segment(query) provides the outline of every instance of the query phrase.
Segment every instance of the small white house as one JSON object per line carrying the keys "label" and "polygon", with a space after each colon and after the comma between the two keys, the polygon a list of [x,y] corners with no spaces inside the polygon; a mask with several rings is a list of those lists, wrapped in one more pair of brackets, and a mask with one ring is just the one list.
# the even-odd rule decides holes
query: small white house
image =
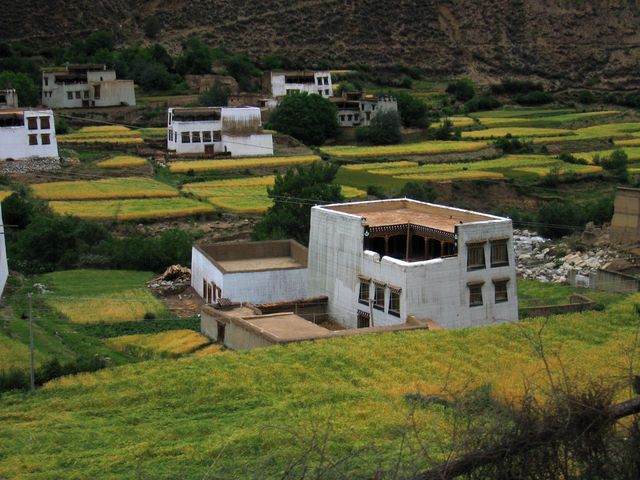
{"label": "small white house", "polygon": [[0,109],[7,108],[18,108],[18,99],[17,92],[13,89],[8,89],[4,90],[0,90]]}
{"label": "small white house", "polygon": [[308,255],[309,293],[311,297],[328,296],[328,314],[347,328],[377,327],[407,323],[410,319],[431,320],[446,328],[479,326],[518,320],[515,263],[511,220],[487,214],[405,199],[395,199],[312,207],[309,251]]}
{"label": "small white house", "polygon": [[263,88],[264,92],[279,100],[289,93],[296,92],[305,92],[309,94],[317,94],[327,98],[333,96],[333,89],[330,71],[272,71],[264,73],[263,80]]}
{"label": "small white house", "polygon": [[104,64],[89,64],[85,65],[71,65],[64,67],[43,69],[42,84],[42,103],[52,108],[108,107],[113,106],[132,106],[136,104],[134,86],[134,82],[130,80],[117,80],[115,70],[108,70]]}
{"label": "small white house", "polygon": [[0,209],[0,295],[2,294],[6,284],[9,275],[7,257],[6,251],[5,232],[2,215],[1,208]]}
{"label": "small white house", "polygon": [[192,272],[191,285],[202,297],[206,303],[214,303],[223,298],[236,302],[252,303],[257,304],[296,300],[307,297],[307,249],[293,240],[245,242],[225,242],[204,246],[192,246]]}
{"label": "small white house", "polygon": [[271,134],[263,133],[260,108],[254,107],[203,107],[199,108],[168,108],[167,133],[167,149],[170,153],[213,156],[220,154],[226,154],[232,156],[262,156],[273,155],[273,139]]}
{"label": "small white house", "polygon": [[346,92],[340,97],[333,97],[331,100],[337,108],[337,112],[338,124],[342,127],[350,127],[369,126],[372,120],[378,113],[388,111],[398,112],[397,100],[391,96],[385,95],[378,97],[371,95],[366,95],[361,92]]}
{"label": "small white house", "polygon": [[49,157],[58,158],[58,151],[53,112],[48,109],[38,109],[9,108],[0,110],[0,160],[11,159],[20,159],[32,157]]}

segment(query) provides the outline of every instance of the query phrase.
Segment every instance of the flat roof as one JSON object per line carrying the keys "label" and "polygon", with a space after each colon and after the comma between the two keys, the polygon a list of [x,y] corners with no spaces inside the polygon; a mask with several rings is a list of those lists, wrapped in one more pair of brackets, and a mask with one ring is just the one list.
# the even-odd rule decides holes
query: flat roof
{"label": "flat roof", "polygon": [[302,264],[292,257],[272,257],[268,258],[250,258],[224,261],[219,260],[216,262],[228,272],[243,272],[258,271],[283,269],[304,268]]}
{"label": "flat roof", "polygon": [[319,207],[358,216],[365,220],[368,226],[374,227],[403,224],[410,224],[419,225],[452,233],[455,233],[455,226],[460,224],[487,221],[506,220],[504,218],[482,213],[407,199],[392,199],[386,200],[328,205]]}
{"label": "flat roof", "polygon": [[282,342],[301,340],[322,337],[330,335],[330,331],[311,322],[293,313],[281,313],[283,314],[262,315],[247,317],[243,317],[242,320],[263,334],[273,337],[277,341],[284,341]]}

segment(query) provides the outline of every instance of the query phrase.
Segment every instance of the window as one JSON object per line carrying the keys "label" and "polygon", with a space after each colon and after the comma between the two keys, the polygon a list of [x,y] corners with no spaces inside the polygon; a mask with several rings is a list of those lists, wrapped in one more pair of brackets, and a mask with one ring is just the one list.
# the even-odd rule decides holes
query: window
{"label": "window", "polygon": [[206,131],[202,132],[202,141],[205,143],[210,143],[211,141],[211,132],[209,131]]}
{"label": "window", "polygon": [[84,99],[88,99],[89,97],[89,91],[84,91]]}
{"label": "window", "polygon": [[47,130],[51,128],[50,125],[50,118],[48,117],[40,117],[40,128],[44,130]]}
{"label": "window", "polygon": [[325,85],[329,85],[329,77],[324,77],[324,83]]}
{"label": "window", "polygon": [[340,119],[343,123],[345,120],[345,115],[343,114],[341,116],[340,114]]}
{"label": "window", "polygon": [[37,135],[35,134],[30,134],[29,136],[28,134],[29,140],[29,145],[38,145]]}
{"label": "window", "polygon": [[44,145],[48,145],[51,143],[50,140],[50,135],[48,134],[41,134],[41,144]]}
{"label": "window", "polygon": [[168,131],[168,141],[172,141],[173,139],[173,132],[170,128]]}
{"label": "window", "polygon": [[377,284],[376,282],[375,287],[374,296],[373,307],[380,310],[384,310],[385,298],[385,286],[382,284]]}
{"label": "window", "polygon": [[366,112],[366,119],[367,121],[371,120],[371,112]]}
{"label": "window", "polygon": [[67,96],[68,100],[72,100],[73,98],[73,92],[67,92]]}
{"label": "window", "polygon": [[317,79],[317,83],[318,85],[322,85],[322,77],[318,77]]}
{"label": "window", "polygon": [[388,310],[388,314],[395,316],[400,317],[400,290],[396,289],[390,289],[389,305]]}
{"label": "window", "polygon": [[47,86],[48,86],[48,81],[49,81],[48,77],[44,77],[44,85]]}
{"label": "window", "polygon": [[483,306],[482,289],[482,284],[480,283],[478,284],[472,284],[468,285],[469,293],[469,304],[471,307],[478,306]]}
{"label": "window", "polygon": [[192,132],[192,143],[200,143],[200,132]]}
{"label": "window", "polygon": [[468,244],[467,249],[467,271],[471,270],[484,269],[485,267],[484,243],[478,243],[474,244]]}
{"label": "window", "polygon": [[221,131],[213,131],[213,141],[216,142],[220,142],[221,140]]}
{"label": "window", "polygon": [[500,240],[496,241],[491,241],[491,266],[494,267],[504,266],[509,264],[508,252],[507,247],[507,240]]}
{"label": "window", "polygon": [[28,117],[27,121],[28,123],[28,129],[31,130],[36,130],[38,129],[37,122],[37,117]]}
{"label": "window", "polygon": [[361,280],[360,284],[359,293],[359,303],[366,305],[369,305],[370,291],[370,282],[367,280]]}
{"label": "window", "polygon": [[94,88],[94,99],[100,99],[101,93],[100,85],[95,85]]}
{"label": "window", "polygon": [[366,328],[370,326],[370,314],[367,312],[358,309],[357,314],[357,328]]}
{"label": "window", "polygon": [[348,121],[352,121],[353,117],[350,113],[348,116],[347,114],[347,119]]}
{"label": "window", "polygon": [[189,132],[182,132],[181,137],[181,143],[190,143],[190,136]]}
{"label": "window", "polygon": [[329,96],[330,96],[330,90],[328,89],[326,89],[325,92],[326,95]]}
{"label": "window", "polygon": [[76,91],[75,94],[75,98],[77,99],[81,99],[81,91]]}
{"label": "window", "polygon": [[508,300],[507,286],[508,280],[500,280],[496,281],[494,280],[495,299],[495,303],[507,302]]}
{"label": "window", "polygon": [[354,120],[357,121],[359,120],[359,114],[354,114]]}

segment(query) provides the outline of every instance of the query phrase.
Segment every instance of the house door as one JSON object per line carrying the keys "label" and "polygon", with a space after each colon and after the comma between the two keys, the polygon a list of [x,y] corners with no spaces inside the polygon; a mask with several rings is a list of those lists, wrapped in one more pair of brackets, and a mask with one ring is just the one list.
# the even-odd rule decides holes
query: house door
{"label": "house door", "polygon": [[214,145],[212,144],[210,145],[205,145],[205,154],[208,155],[214,155]]}
{"label": "house door", "polygon": [[217,341],[220,343],[224,343],[225,335],[225,324],[218,322],[217,325]]}

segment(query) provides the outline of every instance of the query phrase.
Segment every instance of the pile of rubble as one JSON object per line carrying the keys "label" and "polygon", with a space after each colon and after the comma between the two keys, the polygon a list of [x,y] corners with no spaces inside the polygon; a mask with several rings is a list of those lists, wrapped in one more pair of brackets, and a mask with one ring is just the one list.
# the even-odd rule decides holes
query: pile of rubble
{"label": "pile of rubble", "polygon": [[33,158],[14,160],[8,160],[0,162],[0,172],[6,174],[26,174],[36,172],[60,170],[61,166],[61,163],[59,159],[49,157],[45,158],[41,157],[31,157]]}
{"label": "pile of rubble", "polygon": [[167,296],[181,293],[185,290],[190,287],[191,281],[191,271],[188,267],[184,267],[180,265],[172,265],[165,270],[165,272],[146,283],[147,286],[152,289],[160,295]]}
{"label": "pile of rubble", "polygon": [[629,255],[610,246],[608,240],[608,232],[602,231],[595,232],[592,226],[588,226],[583,235],[578,248],[571,248],[572,244],[566,240],[562,240],[555,242],[540,236],[536,233],[525,230],[514,230],[514,245],[517,261],[517,271],[522,277],[545,282],[553,282],[562,283],[567,282],[570,271],[575,270],[577,274],[587,276],[590,272],[609,267],[614,263],[617,269],[630,263],[631,259]]}

